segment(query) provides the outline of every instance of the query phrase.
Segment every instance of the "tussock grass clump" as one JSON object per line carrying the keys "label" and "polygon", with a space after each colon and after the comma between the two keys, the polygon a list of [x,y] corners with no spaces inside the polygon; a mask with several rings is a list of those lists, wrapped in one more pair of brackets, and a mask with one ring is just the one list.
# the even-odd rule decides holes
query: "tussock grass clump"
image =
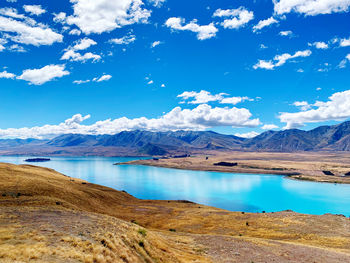
{"label": "tussock grass clump", "polygon": [[144,237],[146,237],[147,233],[146,229],[141,229],[141,227],[138,231],[138,233],[142,235]]}

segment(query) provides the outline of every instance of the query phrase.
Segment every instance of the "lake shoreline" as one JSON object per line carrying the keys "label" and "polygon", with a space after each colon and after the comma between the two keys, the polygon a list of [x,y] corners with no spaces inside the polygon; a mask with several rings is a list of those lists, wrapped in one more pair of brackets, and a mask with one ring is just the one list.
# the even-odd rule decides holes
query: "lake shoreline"
{"label": "lake shoreline", "polygon": [[[227,154],[219,154],[212,156],[200,155],[182,158],[161,158],[138,160],[115,164],[117,165],[140,165],[175,169],[197,171],[204,171],[213,172],[257,174],[278,175],[284,176],[288,179],[304,181],[327,183],[346,184],[350,184],[350,176],[341,176],[350,170],[350,161],[347,165],[342,163],[343,154],[335,159],[333,153],[331,161],[325,159],[328,155],[317,153],[308,154],[302,153],[299,157],[304,159],[302,160],[294,157],[289,160],[285,158],[292,154],[288,153],[246,153],[236,153],[234,158]],[[231,167],[225,166],[218,166],[214,164],[222,160],[233,163],[237,163],[237,165]],[[316,161],[314,160],[318,154],[320,158]],[[325,175],[330,172],[335,175]],[[255,158],[251,155],[258,155]],[[274,156],[270,160],[269,156]]]}

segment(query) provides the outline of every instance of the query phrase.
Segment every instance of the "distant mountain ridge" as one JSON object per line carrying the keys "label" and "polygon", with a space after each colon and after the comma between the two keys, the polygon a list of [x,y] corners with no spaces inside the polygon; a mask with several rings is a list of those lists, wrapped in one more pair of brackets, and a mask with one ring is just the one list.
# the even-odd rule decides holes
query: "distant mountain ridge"
{"label": "distant mountain ridge", "polygon": [[177,153],[186,153],[216,150],[223,151],[237,150],[250,151],[266,151],[283,152],[306,151],[350,151],[350,120],[333,126],[323,126],[307,131],[295,129],[276,131],[267,131],[253,138],[249,139],[242,138],[232,135],[227,135],[221,134],[211,131],[186,131],[164,132],[154,132],[137,130],[135,131],[125,131],[112,135],[96,135],[66,134],[58,136],[51,140],[23,139],[6,139],[0,140],[0,154],[27,154],[68,155],[72,154],[79,155],[93,155],[124,156],[129,154],[130,156],[143,155],[169,155]]}

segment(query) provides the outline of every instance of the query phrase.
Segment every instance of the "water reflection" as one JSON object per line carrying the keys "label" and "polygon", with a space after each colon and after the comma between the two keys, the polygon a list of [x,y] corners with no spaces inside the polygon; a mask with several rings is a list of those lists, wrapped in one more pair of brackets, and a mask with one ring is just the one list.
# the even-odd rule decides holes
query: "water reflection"
{"label": "water reflection", "polygon": [[[139,198],[148,199],[161,199],[190,200],[199,203],[236,211],[258,212],[264,211],[279,211],[289,209],[299,212],[312,214],[335,213],[350,215],[350,185],[339,185],[289,180],[281,176],[267,175],[232,174],[226,173],[189,171],[141,166],[114,166],[113,163],[126,161],[134,158],[75,157],[53,157],[51,162],[37,164],[46,167],[52,168],[64,174],[120,190],[124,190]],[[26,157],[0,157],[0,161],[21,164]]]}

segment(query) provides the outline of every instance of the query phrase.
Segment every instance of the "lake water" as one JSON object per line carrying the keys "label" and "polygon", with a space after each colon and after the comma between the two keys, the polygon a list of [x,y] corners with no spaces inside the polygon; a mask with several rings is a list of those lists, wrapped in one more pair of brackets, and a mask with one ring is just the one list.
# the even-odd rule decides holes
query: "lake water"
{"label": "lake water", "polygon": [[[180,200],[186,200],[234,211],[259,212],[263,211],[272,212],[290,209],[299,213],[317,214],[332,213],[350,216],[350,185],[320,183],[290,180],[278,175],[235,174],[214,172],[192,171],[129,165],[115,166],[114,163],[128,161],[136,158],[80,157],[50,157],[52,161],[43,163],[33,163],[37,165],[52,168],[66,175],[86,180],[90,182],[110,187],[119,190],[124,190],[138,198],[147,199]],[[30,157],[0,157],[0,162],[5,162],[17,164],[23,164],[25,159]]]}

